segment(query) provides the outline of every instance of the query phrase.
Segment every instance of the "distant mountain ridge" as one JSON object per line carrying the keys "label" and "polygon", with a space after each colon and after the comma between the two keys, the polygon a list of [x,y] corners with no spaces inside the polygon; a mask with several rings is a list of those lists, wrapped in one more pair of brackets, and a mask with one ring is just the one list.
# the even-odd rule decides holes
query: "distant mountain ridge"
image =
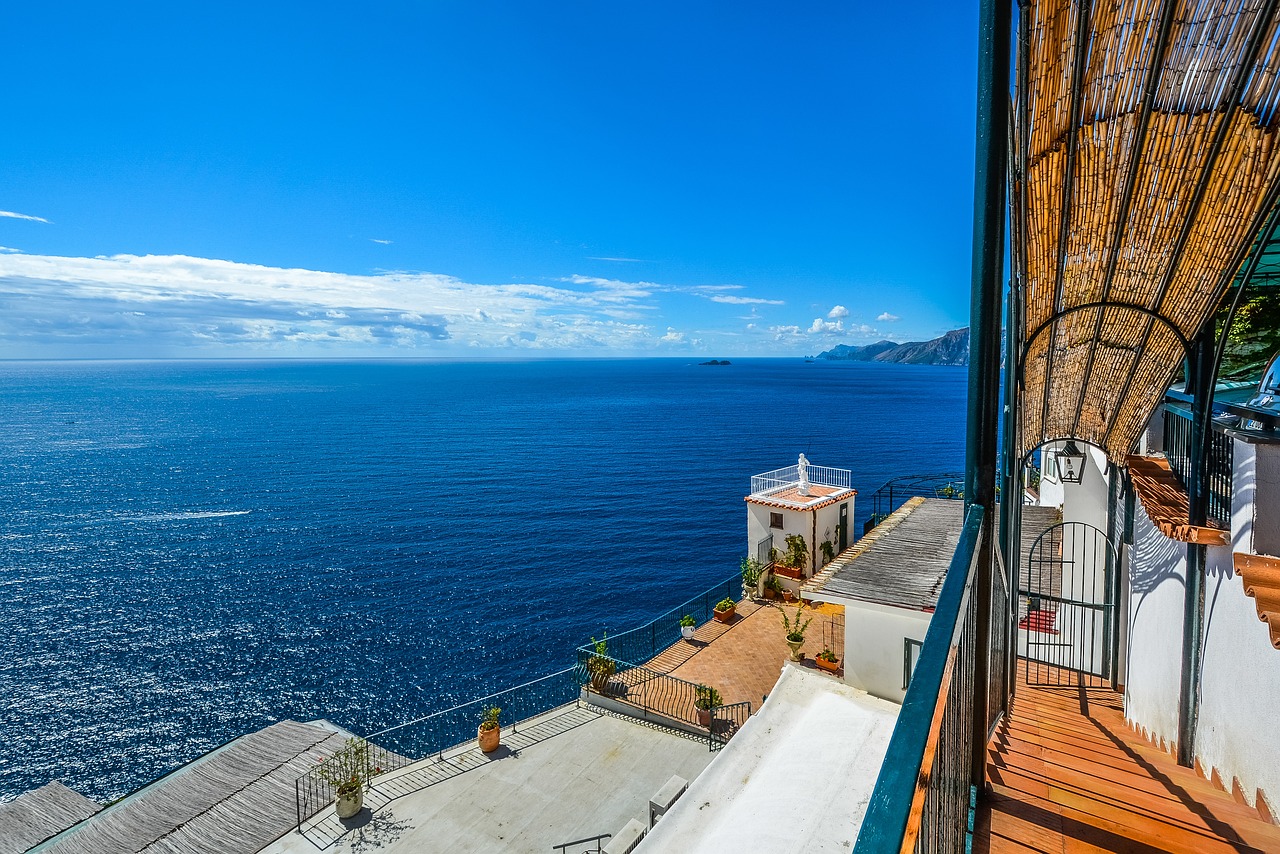
{"label": "distant mountain ridge", "polygon": [[950,331],[937,338],[922,342],[909,342],[901,344],[886,340],[863,346],[839,345],[819,354],[817,358],[829,360],[870,361],[910,364],[960,366],[967,366],[969,361],[969,331],[966,327]]}

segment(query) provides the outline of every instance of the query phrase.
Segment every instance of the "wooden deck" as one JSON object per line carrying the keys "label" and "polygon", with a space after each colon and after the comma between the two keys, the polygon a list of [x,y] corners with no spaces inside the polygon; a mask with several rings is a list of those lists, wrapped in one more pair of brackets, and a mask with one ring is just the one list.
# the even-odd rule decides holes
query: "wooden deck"
{"label": "wooden deck", "polygon": [[1280,827],[1264,822],[1256,810],[1239,802],[1138,735],[1123,722],[1122,697],[1110,689],[1040,688],[1019,683],[1012,714],[998,726],[989,759],[990,794],[977,809],[974,852],[1107,852],[1213,854],[1217,852],[1280,852]]}

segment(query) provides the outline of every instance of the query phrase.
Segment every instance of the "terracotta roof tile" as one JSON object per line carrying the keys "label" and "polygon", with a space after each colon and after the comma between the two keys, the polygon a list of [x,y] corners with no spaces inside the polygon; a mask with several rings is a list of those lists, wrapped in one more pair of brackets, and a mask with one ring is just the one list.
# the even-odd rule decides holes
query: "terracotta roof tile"
{"label": "terracotta roof tile", "polygon": [[1280,650],[1280,559],[1272,557],[1237,552],[1233,555],[1235,572],[1242,580],[1245,594],[1255,599],[1259,620],[1268,623],[1272,645]]}
{"label": "terracotta roof tile", "polygon": [[835,487],[813,484],[810,488],[811,495],[806,497],[799,494],[797,485],[766,494],[753,494],[745,497],[745,501],[759,505],[790,509],[812,510],[828,506],[857,495],[857,491],[851,488]]}
{"label": "terracotta roof tile", "polygon": [[1229,532],[1212,526],[1197,526],[1188,524],[1189,504],[1187,494],[1170,468],[1167,459],[1130,455],[1127,460],[1131,481],[1148,517],[1165,536],[1176,541],[1206,545],[1230,545]]}

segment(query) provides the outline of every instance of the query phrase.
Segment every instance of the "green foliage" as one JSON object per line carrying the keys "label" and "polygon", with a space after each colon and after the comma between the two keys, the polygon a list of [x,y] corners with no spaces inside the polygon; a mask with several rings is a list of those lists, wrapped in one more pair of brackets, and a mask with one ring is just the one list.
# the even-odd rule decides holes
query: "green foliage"
{"label": "green foliage", "polygon": [[785,538],[787,549],[785,556],[781,559],[781,563],[785,566],[793,568],[803,568],[808,559],[808,550],[807,543],[801,534],[789,535]]}
{"label": "green foliage", "polygon": [[686,614],[680,618],[679,625],[682,627],[694,627],[696,623],[695,619],[690,615]]}
{"label": "green foliage", "polygon": [[786,640],[794,642],[802,642],[806,631],[814,617],[802,620],[803,605],[796,610],[793,620],[788,618],[785,609],[781,609]]}
{"label": "green foliage", "polygon": [[723,704],[722,697],[716,689],[708,686],[699,684],[695,688],[695,698],[694,702],[695,708],[705,711]]}
{"label": "green foliage", "polygon": [[821,543],[820,548],[824,558],[824,562],[829,563],[834,559],[835,553],[834,546],[832,542],[828,540]]}
{"label": "green foliage", "polygon": [[320,760],[314,772],[315,776],[334,787],[339,795],[349,795],[359,790],[369,779],[382,773],[387,762],[387,752],[361,738],[348,738],[342,747],[331,756]]}
{"label": "green foliage", "polygon": [[[1260,375],[1270,357],[1280,349],[1280,287],[1255,285],[1248,296],[1240,304],[1229,331],[1220,374],[1224,378],[1252,379]],[[1217,318],[1217,329],[1221,329],[1232,294],[1229,290]]]}
{"label": "green foliage", "polygon": [[772,590],[776,593],[780,594],[783,589],[783,585],[780,579],[775,575],[770,575],[769,579],[766,582],[766,588]]}
{"label": "green foliage", "polygon": [[485,708],[481,718],[480,729],[487,731],[500,728],[499,718],[501,711],[501,707],[491,706]]}
{"label": "green foliage", "polygon": [[764,565],[754,558],[750,557],[743,557],[741,561],[741,571],[742,583],[744,587],[754,589],[758,582],[760,577],[764,570]]}
{"label": "green foliage", "polygon": [[593,652],[586,664],[587,670],[593,675],[606,677],[611,676],[616,672],[616,664],[609,655],[607,640],[607,632],[605,632],[600,640],[592,639]]}
{"label": "green foliage", "polygon": [[818,659],[835,664],[838,660],[833,651],[829,648],[824,647],[824,649],[817,656]]}
{"label": "green foliage", "polygon": [[714,607],[714,610],[718,612],[722,612],[730,610],[736,607],[736,603],[731,599],[726,597],[718,602]]}

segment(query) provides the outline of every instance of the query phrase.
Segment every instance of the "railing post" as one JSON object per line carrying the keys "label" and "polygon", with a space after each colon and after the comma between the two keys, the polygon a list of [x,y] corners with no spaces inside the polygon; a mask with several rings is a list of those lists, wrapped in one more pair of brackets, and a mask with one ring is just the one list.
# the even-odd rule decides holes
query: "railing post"
{"label": "railing post", "polygon": [[985,781],[986,739],[991,619],[991,590],[994,541],[991,522],[995,516],[995,479],[999,449],[998,430],[1000,400],[1000,306],[1003,287],[1008,142],[1011,0],[980,0],[972,271],[970,314],[970,346],[965,496],[966,505],[980,505],[986,512],[978,547],[978,561],[973,593],[976,601],[972,782],[981,789]]}

